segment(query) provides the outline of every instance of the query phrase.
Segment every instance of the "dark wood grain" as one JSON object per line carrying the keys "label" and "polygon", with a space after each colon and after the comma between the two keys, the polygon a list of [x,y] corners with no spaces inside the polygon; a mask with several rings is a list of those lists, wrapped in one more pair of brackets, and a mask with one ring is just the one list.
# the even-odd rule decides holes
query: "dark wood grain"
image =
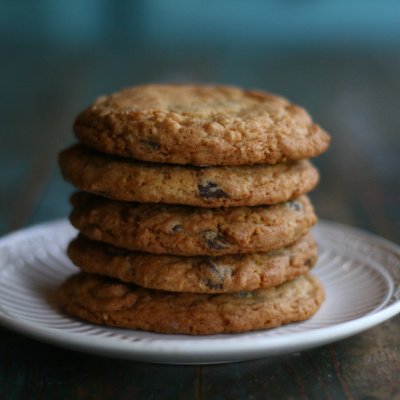
{"label": "dark wood grain", "polygon": [[[2,119],[0,173],[0,232],[4,233],[16,228],[46,220],[65,216],[69,210],[68,197],[73,189],[62,181],[56,167],[57,152],[72,140],[71,126],[75,114],[97,95],[130,84],[148,81],[189,81],[234,83],[246,86],[263,88],[280,93],[307,107],[318,121],[331,132],[333,139],[331,150],[315,161],[321,172],[321,183],[311,197],[321,217],[357,226],[396,242],[400,242],[400,187],[399,183],[400,117],[398,106],[400,59],[391,53],[367,55],[339,52],[330,53],[286,54],[244,51],[240,54],[192,51],[165,53],[143,49],[118,49],[74,54],[53,50],[20,48],[12,51],[1,67],[0,82],[2,93],[0,114]],[[0,329],[0,399],[268,399],[400,399],[400,318],[396,317],[375,328],[340,342],[285,357],[214,366],[167,366],[104,358],[62,349],[30,339],[5,329]]]}

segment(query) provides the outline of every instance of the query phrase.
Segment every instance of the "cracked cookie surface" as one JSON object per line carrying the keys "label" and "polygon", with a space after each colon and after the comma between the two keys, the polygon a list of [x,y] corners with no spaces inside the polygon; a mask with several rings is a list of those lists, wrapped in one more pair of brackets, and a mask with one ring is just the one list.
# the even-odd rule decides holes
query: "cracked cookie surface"
{"label": "cracked cookie surface", "polygon": [[244,90],[237,87],[204,85],[146,85],[125,89],[111,95],[100,97],[76,118],[74,132],[80,141],[103,152],[149,161],[181,164],[204,165],[232,165],[271,164],[314,157],[326,150],[329,145],[330,137],[322,128],[313,122],[309,114],[302,108],[290,103],[286,99],[260,91]]}

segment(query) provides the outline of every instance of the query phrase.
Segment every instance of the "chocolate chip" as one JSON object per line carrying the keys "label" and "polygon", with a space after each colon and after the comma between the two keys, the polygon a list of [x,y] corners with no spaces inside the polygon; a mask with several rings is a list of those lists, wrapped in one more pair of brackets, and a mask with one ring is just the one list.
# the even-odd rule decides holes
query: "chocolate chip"
{"label": "chocolate chip", "polygon": [[304,263],[306,267],[307,266],[309,268],[311,268],[313,264],[313,259],[311,258],[307,258],[309,259],[306,259]]}
{"label": "chocolate chip", "polygon": [[208,230],[203,232],[203,237],[208,247],[212,249],[220,250],[229,247],[229,244],[222,234],[216,231]]}
{"label": "chocolate chip", "polygon": [[154,140],[152,139],[144,139],[140,141],[143,144],[147,146],[153,150],[159,150],[160,148],[160,144]]}
{"label": "chocolate chip", "polygon": [[288,206],[296,211],[301,211],[303,209],[302,204],[296,201],[290,201],[286,204],[288,204]]}
{"label": "chocolate chip", "polygon": [[177,224],[173,226],[171,230],[172,230],[173,234],[174,233],[182,232],[183,230],[183,226],[179,224]]}
{"label": "chocolate chip", "polygon": [[213,290],[222,289],[223,285],[224,279],[223,271],[213,262],[207,258],[203,258],[198,265],[202,270],[203,268],[202,274],[205,275],[204,283],[208,288]]}
{"label": "chocolate chip", "polygon": [[208,181],[206,185],[199,184],[198,187],[198,192],[200,197],[207,198],[228,198],[229,196],[214,182],[212,182]]}

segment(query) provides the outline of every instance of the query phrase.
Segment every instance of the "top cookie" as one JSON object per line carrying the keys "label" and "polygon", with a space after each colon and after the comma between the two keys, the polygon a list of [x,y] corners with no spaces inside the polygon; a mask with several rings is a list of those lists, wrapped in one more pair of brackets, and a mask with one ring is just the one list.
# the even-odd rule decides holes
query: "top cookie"
{"label": "top cookie", "polygon": [[249,91],[234,87],[218,86],[172,85],[146,85],[126,89],[110,95],[98,98],[94,104],[80,114],[75,121],[74,130],[79,140],[103,152],[155,162],[200,165],[249,165],[259,163],[273,164],[290,160],[298,160],[316,156],[326,150],[330,141],[329,135],[314,123],[306,111],[282,98],[258,91]]}

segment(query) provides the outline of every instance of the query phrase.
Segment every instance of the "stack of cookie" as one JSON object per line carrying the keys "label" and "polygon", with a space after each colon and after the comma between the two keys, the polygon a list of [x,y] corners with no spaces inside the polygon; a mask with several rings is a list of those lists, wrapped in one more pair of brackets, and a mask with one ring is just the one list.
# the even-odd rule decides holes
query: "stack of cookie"
{"label": "stack of cookie", "polygon": [[306,319],[314,314],[324,299],[323,287],[308,272],[317,260],[317,246],[309,231],[317,220],[307,195],[318,183],[318,172],[308,160],[326,150],[329,144],[329,137],[303,110],[281,98],[264,93],[231,87],[184,85],[148,85],[128,89],[99,99],[76,119],[74,130],[80,143],[60,153],[60,165],[64,177],[81,191],[73,195],[71,221],[81,234],[69,244],[68,256],[83,271],[67,280],[59,291],[59,302],[68,313],[94,323],[166,333],[205,334],[257,330]]}

